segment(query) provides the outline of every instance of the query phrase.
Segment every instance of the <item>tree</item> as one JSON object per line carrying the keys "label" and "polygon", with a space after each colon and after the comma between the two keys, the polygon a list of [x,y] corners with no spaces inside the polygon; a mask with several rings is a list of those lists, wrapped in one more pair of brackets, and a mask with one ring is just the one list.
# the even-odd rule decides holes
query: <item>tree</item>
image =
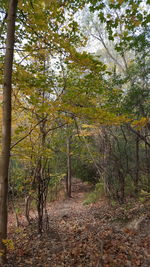
{"label": "tree", "polygon": [[10,0],[9,3],[7,23],[7,29],[6,50],[4,66],[4,72],[3,95],[3,116],[2,121],[3,119],[2,132],[2,149],[0,163],[0,242],[1,258],[0,256],[1,265],[6,259],[6,248],[3,241],[7,238],[7,204],[8,182],[8,177],[9,163],[10,155],[11,133],[11,103],[12,81],[12,70],[14,50],[15,36],[15,25],[18,0]]}

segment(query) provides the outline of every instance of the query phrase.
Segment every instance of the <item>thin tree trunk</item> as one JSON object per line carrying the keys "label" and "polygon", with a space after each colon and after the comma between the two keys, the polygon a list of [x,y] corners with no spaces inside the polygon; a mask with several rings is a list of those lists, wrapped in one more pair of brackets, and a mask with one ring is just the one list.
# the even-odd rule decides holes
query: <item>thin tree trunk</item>
{"label": "thin tree trunk", "polygon": [[[37,175],[38,181],[38,201],[37,205],[38,215],[38,230],[39,234],[42,234],[43,226],[44,208],[46,208],[46,201],[48,189],[48,180],[47,176],[45,177],[46,162],[44,165],[44,151],[46,143],[46,132],[45,130],[46,120],[43,120],[41,124],[40,124],[41,142],[42,154],[39,161],[39,171]],[[43,106],[45,101],[44,96],[44,91],[43,94]],[[47,163],[47,158],[46,161]],[[43,115],[44,117],[44,114]]]}
{"label": "thin tree trunk", "polygon": [[123,173],[120,169],[118,172],[120,184],[120,194],[119,198],[120,204],[123,204],[125,199],[125,178]]}
{"label": "thin tree trunk", "polygon": [[137,135],[136,140],[136,167],[135,180],[135,184],[134,182],[135,186],[135,194],[137,195],[139,191],[139,138]]}
{"label": "thin tree trunk", "polygon": [[67,172],[65,179],[65,184],[66,190],[66,194],[68,197],[68,169]]}
{"label": "thin tree trunk", "polygon": [[0,256],[0,264],[2,265],[6,260],[6,249],[4,245],[2,240],[7,239],[7,206],[8,184],[8,176],[9,164],[10,154],[11,132],[11,102],[12,80],[12,74],[13,56],[14,52],[15,32],[15,25],[17,6],[18,0],[10,0],[9,5],[7,23],[7,29],[6,50],[4,66],[4,75],[3,98],[3,113],[2,124],[3,122],[2,129],[2,150],[0,162],[0,248],[2,256]]}
{"label": "thin tree trunk", "polygon": [[70,135],[67,139],[67,196],[70,197],[71,197],[71,189],[72,185],[71,180],[71,150],[70,152],[71,148],[71,139]]}
{"label": "thin tree trunk", "polygon": [[146,153],[145,157],[146,155],[146,160],[147,174],[147,192],[149,192],[150,194],[150,166],[149,157],[150,155],[148,146],[145,144],[145,155]]}
{"label": "thin tree trunk", "polygon": [[38,215],[38,233],[41,234],[42,234],[43,224],[43,205],[44,207],[43,198],[43,184],[42,169],[42,159],[40,159],[39,164],[39,173],[37,174],[38,176],[38,201],[37,205]]}

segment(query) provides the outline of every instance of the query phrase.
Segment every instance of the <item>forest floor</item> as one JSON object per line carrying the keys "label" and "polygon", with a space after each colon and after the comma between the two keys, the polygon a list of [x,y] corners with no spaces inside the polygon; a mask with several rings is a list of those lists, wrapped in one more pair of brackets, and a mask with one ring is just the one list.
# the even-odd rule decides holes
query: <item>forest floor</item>
{"label": "forest floor", "polygon": [[10,213],[9,220],[9,239],[13,241],[14,248],[8,250],[8,262],[6,266],[19,267],[37,266],[42,267],[59,267],[63,266],[70,267],[80,267],[84,266],[89,267],[120,267],[140,266],[145,267],[150,266],[150,206],[148,202],[142,204],[138,202],[128,203],[122,206],[117,205],[113,206],[103,199],[94,204],[87,205],[83,205],[84,200],[90,189],[88,185],[76,180],[74,180],[72,198],[53,202],[48,205],[49,224],[44,232],[42,236],[38,235],[37,230],[36,221],[29,226],[26,225],[24,216],[21,214],[19,220],[22,220],[22,226],[19,228],[15,228],[14,219],[14,215]]}

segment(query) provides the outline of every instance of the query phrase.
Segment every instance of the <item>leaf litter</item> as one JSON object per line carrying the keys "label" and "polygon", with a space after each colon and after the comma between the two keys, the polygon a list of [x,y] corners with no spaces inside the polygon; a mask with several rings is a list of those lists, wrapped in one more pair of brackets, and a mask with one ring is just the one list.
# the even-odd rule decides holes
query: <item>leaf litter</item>
{"label": "leaf litter", "polygon": [[38,235],[36,220],[31,225],[27,226],[22,215],[22,226],[18,228],[13,227],[13,220],[10,221],[9,239],[13,241],[14,246],[13,250],[8,251],[8,262],[5,266],[20,267],[36,266],[43,267],[59,267],[63,266],[70,267],[102,267],[116,267],[114,266],[130,267],[139,266],[146,267],[150,266],[150,212],[149,203],[142,204],[140,203],[134,203],[131,207],[115,205],[117,206],[111,206],[105,198],[96,203],[87,206],[83,205],[85,195],[89,189],[88,185],[76,181],[73,188],[73,198],[56,201],[48,205],[49,223],[49,227],[44,231],[42,235]]}

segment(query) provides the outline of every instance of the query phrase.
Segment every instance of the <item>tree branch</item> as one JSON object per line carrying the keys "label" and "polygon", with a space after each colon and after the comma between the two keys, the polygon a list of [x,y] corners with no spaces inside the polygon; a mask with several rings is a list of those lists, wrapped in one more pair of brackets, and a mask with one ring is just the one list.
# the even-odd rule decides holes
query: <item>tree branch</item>
{"label": "tree branch", "polygon": [[[24,136],[11,146],[10,150],[11,148],[11,150],[18,144],[30,135],[37,126],[47,118],[44,118],[41,120],[31,128],[31,130]],[[48,129],[45,134],[47,135],[49,132],[57,129],[62,127],[68,123],[64,123],[64,124],[57,126],[53,128]]]}
{"label": "tree branch", "polygon": [[10,149],[14,148],[14,147],[22,141],[31,134],[36,127],[43,121],[46,119],[44,118],[41,120],[31,128],[29,132],[15,143],[12,145]]}
{"label": "tree branch", "polygon": [[101,32],[98,32],[99,36],[95,35],[91,33],[92,36],[101,42],[105,49],[108,54],[113,61],[121,68],[123,72],[125,72],[124,68],[122,66],[110,52],[103,39],[100,33]]}
{"label": "tree branch", "polygon": [[146,137],[142,135],[139,131],[137,131],[134,129],[129,125],[128,126],[129,130],[130,130],[135,134],[142,140],[146,143],[144,144],[147,144],[150,148],[150,144],[147,140]]}
{"label": "tree branch", "polygon": [[65,123],[63,124],[62,124],[53,128],[51,128],[46,131],[46,135],[51,131],[55,130],[64,126],[68,124],[69,123]]}

